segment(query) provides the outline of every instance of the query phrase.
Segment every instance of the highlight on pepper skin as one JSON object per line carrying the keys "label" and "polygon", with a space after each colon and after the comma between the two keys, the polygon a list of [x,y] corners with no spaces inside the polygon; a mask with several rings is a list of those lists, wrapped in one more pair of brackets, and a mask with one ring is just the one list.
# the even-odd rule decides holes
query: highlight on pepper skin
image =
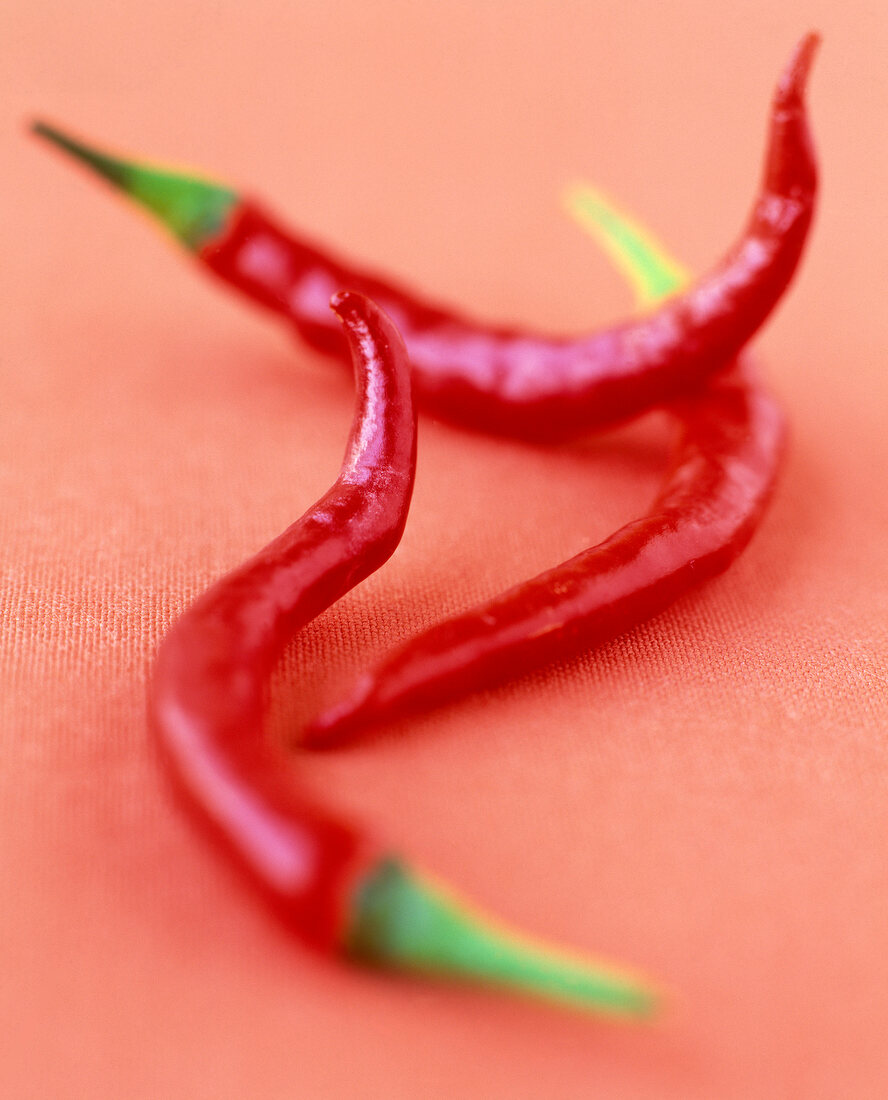
{"label": "highlight on pepper skin", "polygon": [[397,323],[410,353],[418,397],[431,412],[469,428],[535,441],[565,440],[620,421],[693,390],[707,377],[726,367],[767,319],[793,277],[805,246],[816,200],[817,175],[804,94],[819,36],[810,33],[800,41],[780,77],[772,100],[764,174],[746,225],[718,265],[649,314],[580,337],[557,337],[484,324],[426,300],[414,292],[350,264],[283,228],[272,215],[230,188],[104,153],[42,122],[34,131],[69,153],[157,217],[209,271],[241,293],[290,322],[311,346],[342,356],[342,336],[325,307],[330,294],[342,286],[354,287],[380,303]]}

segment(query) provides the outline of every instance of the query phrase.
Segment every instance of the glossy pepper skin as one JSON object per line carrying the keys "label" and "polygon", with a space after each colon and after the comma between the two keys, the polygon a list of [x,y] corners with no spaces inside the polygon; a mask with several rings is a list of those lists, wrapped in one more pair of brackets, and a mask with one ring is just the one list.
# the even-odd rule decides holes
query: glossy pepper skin
{"label": "glossy pepper skin", "polygon": [[[688,588],[727,567],[748,541],[761,517],[778,474],[784,431],[782,412],[748,367],[735,364],[730,373],[711,379],[702,393],[673,408],[682,432],[672,468],[651,511],[598,546],[487,604],[434,628],[407,643],[362,680],[344,702],[332,708],[310,725],[303,738],[317,747],[347,739],[365,725],[504,680],[534,666],[572,653],[618,634],[660,610]],[[676,291],[690,276],[643,226],[596,191],[585,187],[571,194],[569,206],[634,287],[639,302],[649,302]]]}
{"label": "glossy pepper skin", "polygon": [[[538,441],[566,439],[627,418],[686,392],[729,363],[765,320],[789,284],[804,249],[816,197],[816,168],[804,100],[805,83],[819,38],[811,33],[799,43],[778,83],[772,105],[764,177],[749,221],[737,242],[712,271],[648,315],[584,337],[556,338],[480,323],[424,301],[406,289],[344,263],[318,247],[293,236],[265,211],[232,191],[183,176],[155,173],[166,190],[159,202],[157,179],[141,193],[134,174],[148,170],[97,152],[42,124],[36,130],[84,161],[159,215],[211,271],[235,288],[289,320],[309,343],[328,352],[342,351],[341,335],[325,308],[332,291],[347,284],[377,299],[398,325],[410,353],[418,397],[427,409],[454,422],[489,432]],[[170,198],[178,183],[183,200],[177,207]]]}
{"label": "glossy pepper skin", "polygon": [[151,696],[152,723],[166,763],[191,805],[206,819],[228,853],[233,855],[306,940],[330,949],[341,939],[347,897],[357,871],[381,853],[372,851],[362,834],[305,799],[288,774],[287,756],[262,737],[264,688],[275,662],[294,633],[384,563],[398,544],[407,515],[415,466],[415,422],[407,355],[391,322],[357,295],[341,295],[334,304],[355,355],[359,408],[337,484],[308,512],[256,556],[216,583],[184,613],[165,637],[156,659]]}
{"label": "glossy pepper skin", "polygon": [[150,699],[152,726],[164,761],[181,794],[226,855],[242,869],[298,936],[313,946],[372,965],[491,984],[602,1013],[631,1018],[648,1016],[654,1008],[655,994],[640,978],[608,968],[593,959],[557,952],[501,928],[419,874],[364,833],[304,796],[291,776],[288,755],[263,738],[263,692],[274,663],[293,634],[388,559],[402,535],[414,478],[416,437],[409,365],[404,347],[391,321],[367,299],[353,292],[339,294],[332,302],[351,346],[358,381],[358,409],[341,473],[333,487],[299,520],[254,557],[216,583],[185,612],[163,640],[155,664]]}
{"label": "glossy pepper skin", "polygon": [[784,444],[784,418],[778,405],[747,368],[737,368],[710,381],[704,391],[675,408],[682,429],[671,470],[651,510],[594,547],[462,615],[450,619],[413,638],[361,678],[345,699],[312,722],[304,734],[305,743],[315,747],[339,743],[369,724],[388,721],[499,683],[555,660],[570,657],[617,636],[658,613],[691,588],[723,571],[747,545],[773,492]]}

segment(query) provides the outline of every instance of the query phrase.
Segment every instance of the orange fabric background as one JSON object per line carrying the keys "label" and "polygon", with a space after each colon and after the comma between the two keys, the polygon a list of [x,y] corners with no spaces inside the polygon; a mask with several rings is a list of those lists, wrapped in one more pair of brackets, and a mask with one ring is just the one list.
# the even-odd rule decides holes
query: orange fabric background
{"label": "orange fabric background", "polygon": [[[888,766],[886,337],[888,29],[877,7],[858,0],[715,5],[694,0],[639,4],[213,2],[122,4],[13,0],[0,10],[2,191],[0,486],[3,513],[0,819],[0,1095],[7,1097],[536,1097],[703,1098],[883,1096],[888,1088]],[[35,111],[112,146],[201,167],[254,191],[314,236],[482,316],[576,331],[626,312],[629,296],[594,247],[559,210],[559,189],[573,178],[594,180],[633,210],[697,271],[713,261],[741,225],[757,180],[769,93],[794,41],[812,26],[825,34],[810,93],[825,177],[818,224],[797,285],[756,344],[793,421],[793,446],[777,499],[758,536],[734,569],[656,620],[588,657],[388,730],[349,751],[295,762],[312,788],[493,909],[531,929],[644,968],[677,991],[670,1014],[653,1030],[614,1027],[498,997],[381,979],[316,960],[284,937],[175,811],[146,739],[143,699],[152,650],[170,620],[201,588],[292,521],[335,476],[352,411],[349,376],[209,282],[105,192],[22,133]],[[661,472],[669,430],[656,419],[553,451],[473,436],[423,418],[414,514],[391,564],[303,634],[285,662],[274,699],[276,728],[294,730],[357,668],[407,634],[581,549],[645,508]]]}

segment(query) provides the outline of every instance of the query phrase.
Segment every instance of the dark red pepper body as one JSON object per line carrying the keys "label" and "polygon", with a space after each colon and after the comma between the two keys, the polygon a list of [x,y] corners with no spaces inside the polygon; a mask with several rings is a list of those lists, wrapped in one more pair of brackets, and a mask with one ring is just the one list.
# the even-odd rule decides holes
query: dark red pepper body
{"label": "dark red pepper body", "polygon": [[263,693],[272,667],[295,632],[381,565],[397,546],[406,518],[415,467],[415,420],[407,355],[393,325],[360,295],[340,295],[336,307],[355,354],[359,408],[342,471],[334,487],[291,527],[248,562],[220,580],[184,613],[161,644],[154,672],[151,699],[153,723],[163,756],[180,789],[220,841],[306,941],[331,949],[341,942],[346,896],[357,874],[381,854],[359,832],[307,800],[294,784],[287,754],[272,747],[262,735]]}
{"label": "dark red pepper body", "polygon": [[651,510],[594,547],[462,615],[442,623],[413,638],[360,680],[345,701],[324,713],[305,732],[306,743],[316,746],[335,744],[367,724],[384,721],[494,685],[547,662],[572,656],[622,633],[668,606],[686,590],[724,570],[746,545],[757,526],[775,484],[784,444],[784,419],[778,404],[747,371],[736,368],[675,409],[683,429],[672,468]]}
{"label": "dark red pepper body", "polygon": [[341,336],[325,305],[338,286],[354,286],[381,303],[403,334],[413,365],[417,396],[431,411],[471,427],[533,440],[563,439],[624,419],[676,397],[731,361],[766,319],[792,277],[801,256],[813,214],[818,179],[802,93],[818,39],[810,34],[800,43],[778,85],[772,105],[770,135],[763,182],[748,225],[739,240],[715,269],[644,317],[584,338],[557,338],[484,325],[425,302],[400,287],[342,263],[306,241],[294,238],[259,207],[243,202],[234,208],[223,234],[204,244],[198,255],[217,275],[269,308],[288,317],[306,340],[329,353],[341,351]]}

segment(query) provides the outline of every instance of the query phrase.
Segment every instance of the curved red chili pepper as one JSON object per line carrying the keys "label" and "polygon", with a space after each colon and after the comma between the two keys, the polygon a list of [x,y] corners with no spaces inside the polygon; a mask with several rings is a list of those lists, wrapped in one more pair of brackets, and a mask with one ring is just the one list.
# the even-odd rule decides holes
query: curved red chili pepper
{"label": "curved red chili pepper", "polygon": [[754,532],[775,484],[784,442],[784,419],[778,404],[753,377],[749,368],[737,369],[710,381],[705,391],[675,409],[683,429],[672,468],[649,514],[628,524],[599,545],[481,605],[411,639],[358,682],[349,697],[317,718],[305,731],[305,743],[315,747],[340,743],[364,725],[390,719],[493,685],[551,661],[566,658],[615,637],[665,608],[685,591],[724,570],[744,548]]}
{"label": "curved red chili pepper", "polygon": [[354,355],[360,402],[342,470],[333,488],[299,520],[252,559],[216,583],[176,622],[160,646],[153,677],[150,711],[162,755],[181,792],[218,841],[303,939],[327,951],[341,951],[369,964],[483,981],[600,1011],[629,1016],[649,1015],[654,1003],[653,991],[638,979],[604,968],[593,960],[564,956],[504,932],[425,880],[354,828],[307,799],[290,778],[287,756],[263,739],[263,689],[276,660],[294,632],[381,565],[397,546],[405,522],[415,468],[415,414],[410,393],[409,364],[397,331],[385,315],[359,294],[347,293],[333,299]]}
{"label": "curved red chili pepper", "polygon": [[[317,720],[306,735],[318,745],[341,739],[364,723],[432,702],[445,682],[460,692],[509,677],[527,668],[622,632],[678,596],[683,589],[725,567],[751,537],[776,478],[781,450],[782,414],[748,370],[735,366],[732,375],[708,380],[707,392],[673,409],[684,429],[672,469],[649,515],[623,528],[604,544],[450,623],[445,623],[404,646],[359,686],[350,699]],[[674,293],[691,276],[635,219],[586,187],[573,194],[570,207],[636,289],[640,302]],[[540,594],[548,589],[555,621],[539,626]]]}
{"label": "curved red chili pepper", "polygon": [[357,295],[342,295],[334,302],[355,356],[359,408],[338,482],[304,516],[247,563],[221,579],[181,616],[161,644],[154,671],[151,712],[165,760],[184,792],[256,881],[282,907],[303,936],[328,948],[341,931],[346,895],[355,874],[372,857],[362,836],[305,799],[287,777],[287,758],[262,738],[263,692],[273,666],[292,634],[384,563],[398,545],[407,516],[415,465],[415,422],[407,357],[392,323]]}
{"label": "curved red chili pepper", "polygon": [[816,191],[816,167],[802,94],[819,37],[811,33],[799,43],[778,84],[773,101],[764,177],[750,220],[736,244],[710,273],[649,315],[582,338],[553,338],[482,324],[426,302],[398,286],[344,264],[313,245],[292,237],[273,218],[229,189],[107,156],[39,123],[35,130],[82,160],[155,213],[220,278],[291,321],[307,341],[327,351],[341,351],[341,336],[325,308],[331,293],[342,285],[354,286],[380,302],[402,331],[414,367],[416,392],[429,410],[462,424],[531,440],[563,439],[629,417],[685,392],[731,361],[766,318],[788,285],[800,258],[812,218]]}

